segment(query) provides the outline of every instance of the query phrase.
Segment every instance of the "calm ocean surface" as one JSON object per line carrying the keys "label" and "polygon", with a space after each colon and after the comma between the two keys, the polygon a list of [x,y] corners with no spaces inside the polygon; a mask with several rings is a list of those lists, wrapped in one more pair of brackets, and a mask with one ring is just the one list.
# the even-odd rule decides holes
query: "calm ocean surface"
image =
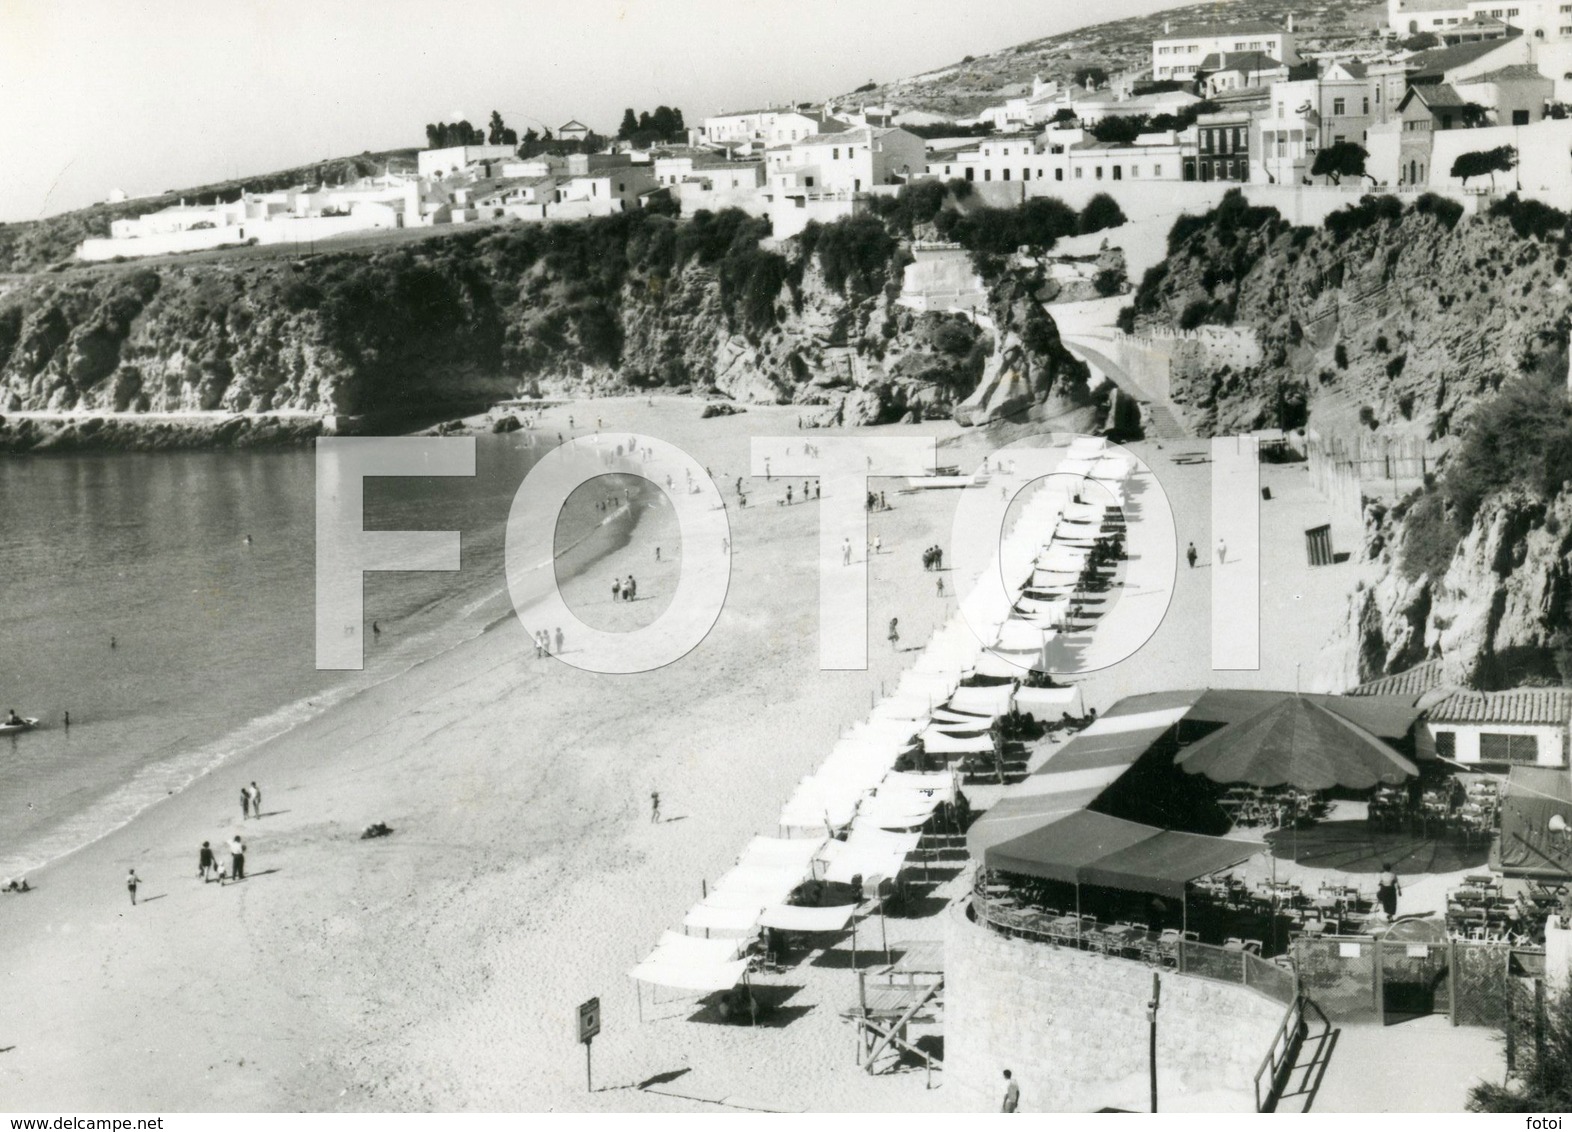
{"label": "calm ocean surface", "polygon": [[[286,730],[348,696],[474,636],[511,612],[504,579],[503,540],[510,504],[529,467],[548,450],[520,434],[478,437],[475,478],[382,478],[366,480],[366,528],[462,531],[461,571],[366,574],[366,618],[381,623],[379,642],[368,633],[364,672],[318,672],[314,665],[314,451],[128,454],[0,459],[0,709],[40,718],[44,729],[0,739],[0,882],[89,842],[228,757]],[[604,492],[590,484],[571,497],[556,526],[557,573],[573,572],[625,542],[633,524],[626,509],[609,518],[594,505]]]}

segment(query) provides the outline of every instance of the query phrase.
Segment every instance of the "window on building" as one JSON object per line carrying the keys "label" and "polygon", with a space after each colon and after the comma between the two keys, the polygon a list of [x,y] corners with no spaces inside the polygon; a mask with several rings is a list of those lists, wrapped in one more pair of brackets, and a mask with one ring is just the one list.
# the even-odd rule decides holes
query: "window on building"
{"label": "window on building", "polygon": [[1334,116],[1341,116],[1345,114],[1346,110],[1346,104],[1345,99],[1341,97],[1333,98],[1333,107],[1332,112]]}
{"label": "window on building", "polygon": [[1153,177],[1162,177],[1162,168],[1161,164],[1153,164]]}
{"label": "window on building", "polygon": [[975,169],[971,166],[967,166],[965,170],[965,179],[972,182],[975,178]]}
{"label": "window on building", "polygon": [[984,181],[991,181],[991,169],[984,169]]}
{"label": "window on building", "polygon": [[1084,171],[1084,167],[1076,167],[1074,173],[1075,179],[1082,179]]}
{"label": "window on building", "polygon": [[1095,179],[1103,179],[1103,167],[1099,165],[1095,167]]}
{"label": "window on building", "polygon": [[1011,180],[1011,171],[1007,168],[1002,171],[1002,180],[1007,181]]}
{"label": "window on building", "polygon": [[1523,125],[1528,125],[1530,122],[1530,112],[1526,109],[1516,109],[1512,111],[1512,124],[1516,126]]}
{"label": "window on building", "polygon": [[1441,129],[1446,130],[1450,130],[1452,126],[1452,117],[1449,113],[1441,115]]}
{"label": "window on building", "polygon": [[1064,170],[1058,167],[1055,171],[1055,181],[1064,181]]}
{"label": "window on building", "polygon": [[1112,167],[1112,180],[1122,180],[1122,166],[1117,164]]}
{"label": "window on building", "polygon": [[840,156],[840,151],[838,147],[832,149],[832,160],[839,160]]}
{"label": "window on building", "polygon": [[805,187],[809,188],[813,188],[815,184],[815,179],[811,176],[807,176],[805,179]]}
{"label": "window on building", "polygon": [[1025,181],[1031,179],[1031,174],[1029,169],[1023,167],[1021,180]]}
{"label": "window on building", "polygon": [[1370,98],[1367,96],[1362,99],[1362,113],[1366,115],[1370,113]]}
{"label": "window on building", "polygon": [[1451,760],[1455,759],[1456,739],[1456,733],[1452,731],[1437,731],[1434,736],[1435,752],[1438,758]]}
{"label": "window on building", "polygon": [[1346,141],[1346,135],[1339,134],[1334,136],[1333,140],[1334,144],[1340,144]]}
{"label": "window on building", "polygon": [[1531,735],[1482,732],[1479,737],[1480,762],[1536,764],[1539,758],[1537,736]]}

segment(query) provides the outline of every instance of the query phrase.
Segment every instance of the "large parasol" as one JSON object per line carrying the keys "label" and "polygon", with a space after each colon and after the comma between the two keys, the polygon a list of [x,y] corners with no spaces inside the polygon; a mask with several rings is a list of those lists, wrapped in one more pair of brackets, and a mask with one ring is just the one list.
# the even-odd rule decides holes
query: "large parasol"
{"label": "large parasol", "polygon": [[1186,749],[1176,761],[1190,774],[1200,773],[1219,783],[1244,783],[1261,787],[1289,785],[1305,791],[1319,791],[1339,786],[1350,789],[1368,789],[1378,784],[1396,785],[1418,774],[1418,767],[1365,728],[1312,700],[1294,694],[1241,721],[1218,730]]}

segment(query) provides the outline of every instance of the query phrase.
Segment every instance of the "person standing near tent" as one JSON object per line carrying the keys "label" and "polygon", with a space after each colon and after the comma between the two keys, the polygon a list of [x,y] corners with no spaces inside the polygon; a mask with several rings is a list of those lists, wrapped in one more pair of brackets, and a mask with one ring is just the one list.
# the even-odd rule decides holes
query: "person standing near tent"
{"label": "person standing near tent", "polygon": [[1394,919],[1397,907],[1397,900],[1401,890],[1399,882],[1389,863],[1383,862],[1378,880],[1377,899],[1389,923]]}
{"label": "person standing near tent", "polygon": [[1013,1113],[1017,1111],[1019,1102],[1019,1087],[1013,1079],[1010,1069],[1004,1069],[1003,1074],[1006,1084],[1001,1110],[1004,1113]]}

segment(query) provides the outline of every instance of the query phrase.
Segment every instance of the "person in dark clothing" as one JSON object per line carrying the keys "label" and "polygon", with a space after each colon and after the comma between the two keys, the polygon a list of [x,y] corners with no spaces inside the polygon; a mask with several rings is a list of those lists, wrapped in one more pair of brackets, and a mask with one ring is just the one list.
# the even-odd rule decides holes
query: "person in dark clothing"
{"label": "person in dark clothing", "polygon": [[209,874],[215,867],[215,859],[209,842],[204,841],[199,851],[199,877],[206,882],[209,878]]}
{"label": "person in dark clothing", "polygon": [[1383,863],[1378,880],[1377,899],[1389,923],[1394,919],[1397,907],[1397,900],[1401,890],[1399,882],[1389,863]]}

